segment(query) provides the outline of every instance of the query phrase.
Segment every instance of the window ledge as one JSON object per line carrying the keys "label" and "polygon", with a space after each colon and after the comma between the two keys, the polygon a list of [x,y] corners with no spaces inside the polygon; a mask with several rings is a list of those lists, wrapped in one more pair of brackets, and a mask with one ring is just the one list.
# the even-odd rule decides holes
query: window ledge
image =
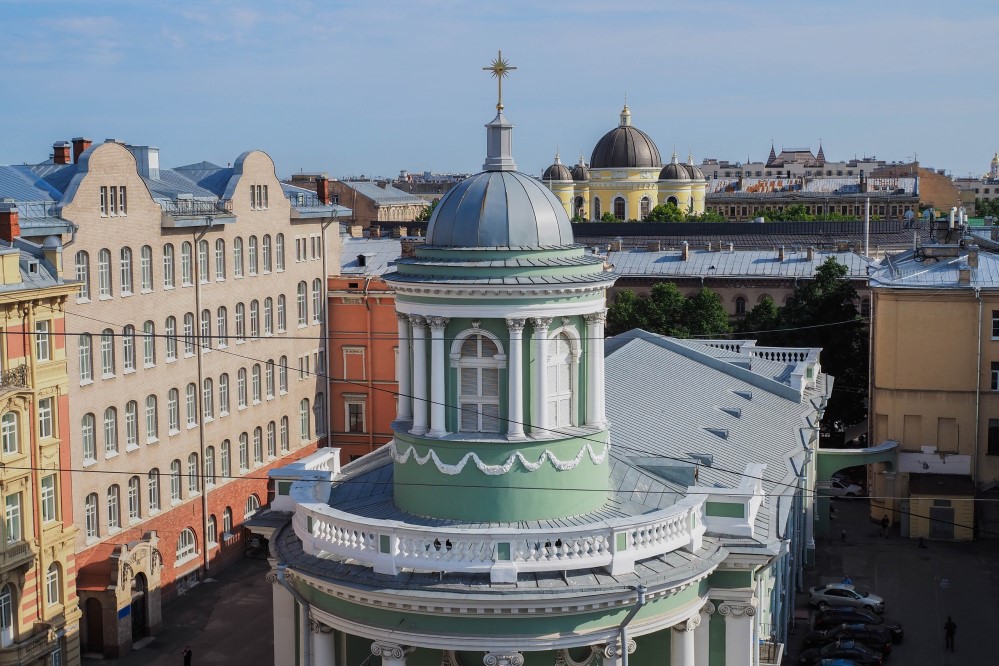
{"label": "window ledge", "polygon": [[166,361],[167,364],[170,364],[175,362],[179,359],[175,358],[167,358]]}
{"label": "window ledge", "polygon": [[165,285],[161,288],[165,291],[173,290],[175,289],[175,285]]}
{"label": "window ledge", "polygon": [[135,451],[140,449],[140,446],[137,444],[133,444],[131,445],[127,445],[125,449],[126,452],[130,452]]}
{"label": "window ledge", "polygon": [[108,374],[102,374],[102,380],[112,379],[116,377],[116,375],[112,373]]}
{"label": "window ledge", "polygon": [[83,462],[83,467],[88,467],[96,464],[98,460],[94,459],[90,459],[90,460],[85,459]]}
{"label": "window ledge", "polygon": [[174,568],[178,568],[187,563],[197,558],[200,553],[197,552],[186,555],[183,557],[175,560]]}
{"label": "window ledge", "polygon": [[103,294],[99,296],[99,300],[104,301],[112,300],[114,296],[108,295],[103,295]]}
{"label": "window ledge", "polygon": [[195,428],[199,425],[195,422],[196,423],[192,423],[188,422],[186,426],[188,430],[190,430]]}
{"label": "window ledge", "polygon": [[153,368],[155,367],[155,363],[144,363],[143,366],[144,369],[148,369]]}
{"label": "window ledge", "polygon": [[123,370],[123,375],[128,375],[133,374],[136,372],[136,368],[127,368]]}
{"label": "window ledge", "polygon": [[159,438],[157,437],[148,437],[146,441],[147,444],[155,444],[159,442]]}
{"label": "window ledge", "polygon": [[86,380],[81,380],[79,384],[81,387],[90,385],[94,384],[94,380],[92,379],[84,379]]}
{"label": "window ledge", "polygon": [[134,292],[128,291],[124,291],[120,292],[120,298],[125,298],[130,297],[134,295]]}
{"label": "window ledge", "polygon": [[139,292],[142,294],[148,294],[153,293],[153,290],[151,289],[143,289]]}
{"label": "window ledge", "polygon": [[114,458],[119,456],[119,452],[106,452],[105,455],[105,460],[113,459]]}
{"label": "window ledge", "polygon": [[76,303],[79,304],[86,304],[91,302],[90,298],[81,297],[76,299]]}

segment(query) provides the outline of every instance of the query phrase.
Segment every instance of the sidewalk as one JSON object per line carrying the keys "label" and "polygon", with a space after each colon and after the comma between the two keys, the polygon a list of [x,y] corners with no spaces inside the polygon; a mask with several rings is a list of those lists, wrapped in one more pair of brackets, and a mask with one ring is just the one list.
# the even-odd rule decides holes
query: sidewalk
{"label": "sidewalk", "polygon": [[203,582],[166,606],[163,612],[163,626],[150,644],[113,663],[125,666],[180,666],[183,662],[181,652],[186,644],[192,648],[194,665],[219,664],[273,665],[273,616],[270,584],[264,579],[269,567],[265,560],[248,559],[238,562],[220,574],[214,582]]}
{"label": "sidewalk", "polygon": [[[817,541],[816,566],[805,574],[805,590],[795,598],[799,613],[807,609],[807,587],[839,581],[848,574],[859,589],[868,590],[885,598],[887,610],[885,616],[902,622],[906,640],[892,652],[891,662],[908,666],[939,666],[995,663],[995,627],[999,625],[999,540],[984,540],[968,543],[930,541],[925,549],[919,549],[917,541],[901,538],[895,525],[887,538],[881,536],[880,526],[870,521],[868,502],[859,500],[836,500],[837,517],[833,524],[833,538]],[[958,626],[955,654],[944,651],[943,626],[950,614]],[[808,627],[799,625],[789,640],[790,655],[796,657]],[[846,530],[846,541],[841,540],[841,530]]]}

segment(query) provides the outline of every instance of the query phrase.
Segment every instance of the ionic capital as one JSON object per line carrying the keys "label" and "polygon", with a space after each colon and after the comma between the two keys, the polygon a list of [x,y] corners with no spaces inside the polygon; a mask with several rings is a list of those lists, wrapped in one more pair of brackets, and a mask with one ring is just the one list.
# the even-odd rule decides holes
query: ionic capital
{"label": "ionic capital", "polygon": [[523,666],[524,662],[524,656],[519,652],[488,652],[483,659],[484,666]]}
{"label": "ionic capital", "polygon": [[327,634],[332,633],[333,629],[325,624],[309,619],[309,628],[311,633],[318,634]]}
{"label": "ionic capital", "polygon": [[744,616],[751,617],[755,615],[756,609],[754,605],[750,603],[734,602],[723,602],[718,607],[718,611],[721,615],[726,616],[740,617]]}
{"label": "ionic capital", "polygon": [[401,661],[412,648],[407,648],[401,645],[394,643],[377,641],[372,643],[370,648],[372,655],[387,660]]}
{"label": "ionic capital", "polygon": [[678,632],[692,632],[700,625],[701,621],[700,613],[697,614],[673,626],[672,629]]}
{"label": "ionic capital", "polygon": [[[616,641],[613,643],[609,643],[604,646],[602,652],[604,658],[609,659],[619,659],[623,654],[622,647],[620,641]],[[633,639],[629,639],[627,646],[627,653],[632,654],[636,651],[637,645]]]}
{"label": "ionic capital", "polygon": [[701,607],[700,612],[702,614],[713,615],[716,611],[716,607],[714,603],[708,601]]}

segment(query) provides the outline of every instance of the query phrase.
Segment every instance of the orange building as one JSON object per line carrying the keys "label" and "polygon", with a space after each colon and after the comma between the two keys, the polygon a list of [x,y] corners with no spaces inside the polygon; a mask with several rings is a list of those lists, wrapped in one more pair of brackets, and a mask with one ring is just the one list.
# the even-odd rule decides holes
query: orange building
{"label": "orange building", "polygon": [[387,443],[392,437],[391,424],[396,415],[398,331],[394,294],[381,276],[401,254],[402,240],[386,238],[354,238],[343,234],[339,274],[328,277],[328,310],[329,336],[328,375],[330,403],[330,445],[340,448],[345,461],[355,459]]}

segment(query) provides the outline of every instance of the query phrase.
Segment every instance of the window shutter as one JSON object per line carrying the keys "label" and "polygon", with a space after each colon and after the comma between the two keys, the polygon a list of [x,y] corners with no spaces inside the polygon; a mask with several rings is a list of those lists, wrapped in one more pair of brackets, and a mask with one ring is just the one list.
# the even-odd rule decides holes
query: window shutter
{"label": "window shutter", "polygon": [[481,373],[482,389],[481,396],[496,397],[499,395],[499,373],[498,369],[492,368],[482,368]]}
{"label": "window shutter", "polygon": [[496,344],[490,339],[480,336],[474,336],[481,339],[481,351],[482,349],[481,358],[491,358],[495,356],[497,352]]}
{"label": "window shutter", "polygon": [[484,404],[482,407],[482,425],[481,430],[484,432],[499,432],[499,409],[498,405],[492,404]]}
{"label": "window shutter", "polygon": [[466,338],[461,347],[461,357],[467,357],[476,358],[478,355],[477,343],[479,336],[473,335]]}
{"label": "window shutter", "polygon": [[478,369],[464,367],[460,369],[461,376],[460,377],[461,390],[460,394],[463,396],[478,396]]}
{"label": "window shutter", "polygon": [[461,411],[460,415],[461,423],[461,430],[467,432],[473,432],[478,430],[478,406],[473,403],[461,403],[460,406]]}

